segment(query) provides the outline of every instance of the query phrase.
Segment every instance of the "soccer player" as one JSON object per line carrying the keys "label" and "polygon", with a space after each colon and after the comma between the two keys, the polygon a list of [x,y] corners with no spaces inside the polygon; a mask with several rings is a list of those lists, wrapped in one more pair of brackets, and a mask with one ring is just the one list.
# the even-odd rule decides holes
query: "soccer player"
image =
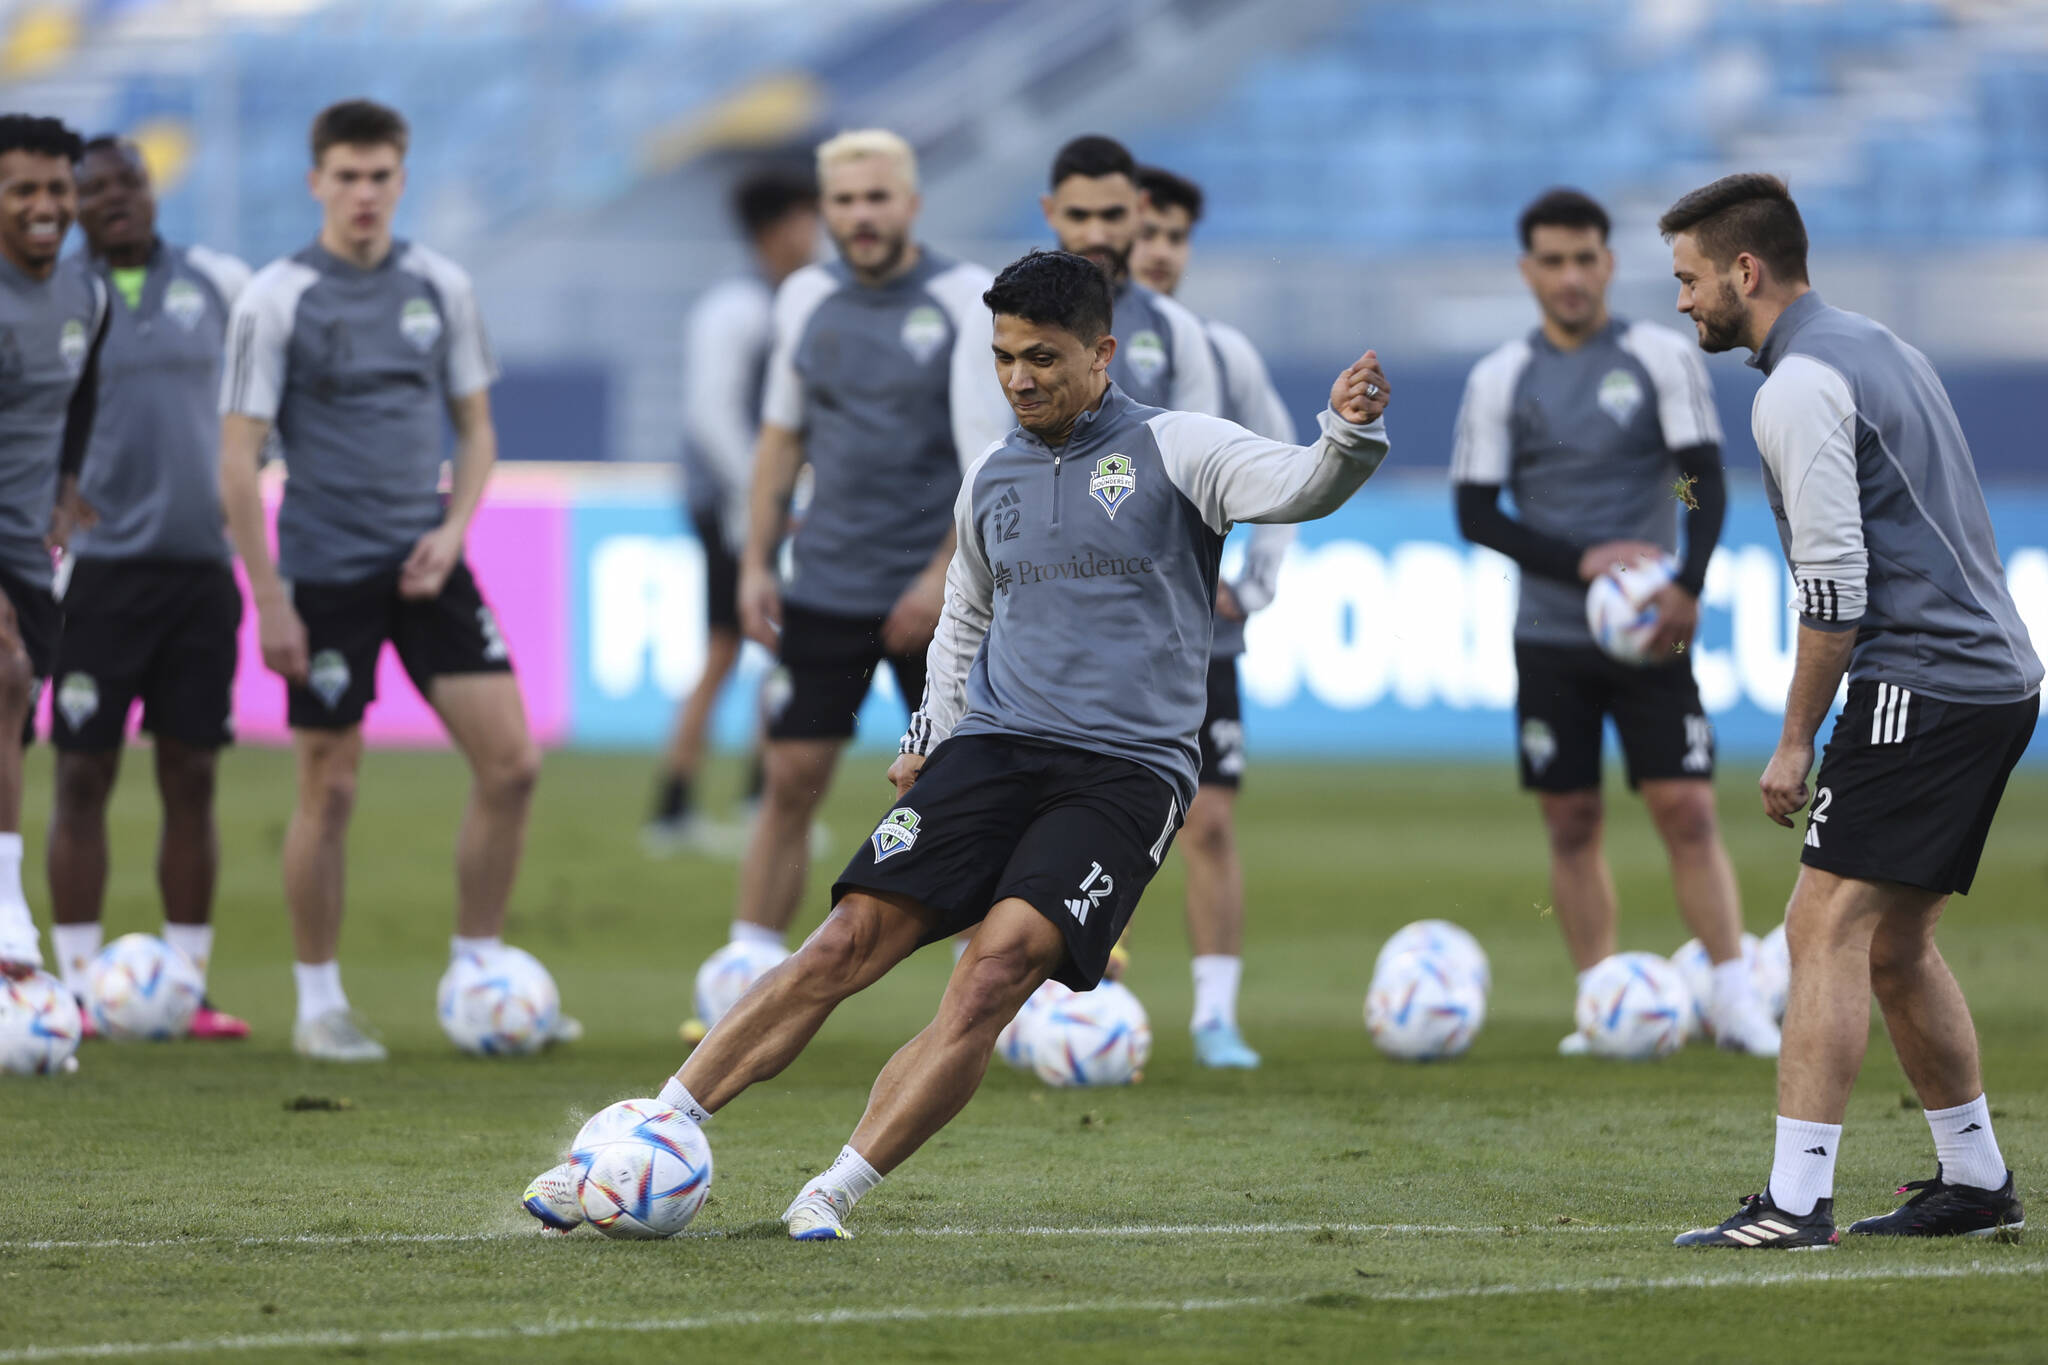
{"label": "soccer player", "polygon": [[[1093,988],[1193,796],[1220,548],[1234,521],[1296,521],[1329,514],[1358,488],[1384,458],[1387,381],[1371,351],[1335,379],[1319,442],[1307,449],[1267,440],[1222,419],[1139,406],[1110,383],[1112,302],[1104,273],[1080,256],[1034,252],[1007,268],[984,297],[994,320],[994,365],[1019,424],[978,458],[959,493],[945,611],[931,646],[929,685],[889,774],[899,797],[836,881],[833,912],[796,954],[761,979],[663,1087],[662,1100],[702,1123],[752,1084],[775,1076],[799,1053],[839,1002],[876,981],[918,947],[975,926],[932,1021],[882,1069],[861,1122],[830,1168],[803,1187],[783,1217],[795,1240],[843,1239],[851,1206],[964,1107],[983,1077],[999,1031],[1043,980]],[[573,1224],[572,1188],[561,1166],[534,1182],[526,1207],[552,1227]]]}
{"label": "soccer player", "polygon": [[[338,1061],[380,1061],[386,1053],[349,1009],[338,961],[347,837],[379,649],[388,639],[471,768],[474,784],[457,839],[456,953],[497,950],[540,764],[504,638],[463,557],[465,533],[484,492],[497,451],[487,390],[497,374],[467,274],[447,259],[392,235],[392,218],[404,188],[409,128],[396,111],[357,99],[327,107],[312,122],[310,188],[324,212],[316,242],[258,272],[234,309],[222,398],[221,481],[230,532],[250,578],[265,665],[287,680],[298,790],[283,849],[285,884],[294,930],[298,1007],[292,1045],[305,1056]],[[259,460],[274,427],[290,470],[278,516],[278,559],[271,560],[258,485]],[[456,432],[451,495],[438,492],[447,420]]]}
{"label": "soccer player", "polygon": [[1746,348],[1766,378],[1752,409],[1766,492],[1796,584],[1798,643],[1779,744],[1759,782],[1765,814],[1787,828],[1809,801],[1814,738],[1846,674],[1848,695],[1814,777],[1800,869],[1786,915],[1792,987],[1779,1066],[1775,1152],[1767,1187],[1722,1224],[1680,1235],[1679,1246],[1834,1246],[1833,1179],[1848,1099],[1865,1054],[1873,990],[1901,1067],[1917,1094],[1933,1136],[1938,1169],[1898,1210],[1851,1224],[1851,1235],[1991,1236],[2023,1227],[2023,1210],[1993,1132],[1970,1008],[1933,939],[1950,894],[1968,891],[2003,791],[2036,726],[2043,669],[2010,594],[1970,452],[1943,385],[1925,357],[1872,319],[1827,306],[1809,285],[1806,229],[1784,182],[1766,174],[1730,175],[1680,198],[1659,223],[1671,246],[1679,303],[1707,352]]}
{"label": "soccer player", "polygon": [[[1252,528],[1238,577],[1218,584],[1197,786],[1178,844],[1188,865],[1186,918],[1191,950],[1194,997],[1191,1031],[1198,1063],[1217,1068],[1256,1068],[1261,1057],[1244,1042],[1237,1018],[1245,908],[1242,867],[1235,838],[1234,805],[1246,763],[1237,659],[1244,652],[1246,616],[1271,602],[1294,525],[1269,523]],[[1135,172],[1140,198],[1137,234],[1129,270],[1145,286],[1168,298],[1176,292],[1191,257],[1191,232],[1202,216],[1204,200],[1200,186],[1165,169],[1145,166]],[[1222,381],[1222,415],[1269,439],[1293,445],[1296,426],[1275,390],[1258,351],[1241,331],[1212,319],[1202,320]]]}
{"label": "soccer player", "polygon": [[74,526],[90,519],[91,511],[77,493],[77,480],[91,435],[98,357],[107,311],[105,287],[86,273],[59,269],[59,252],[76,214],[74,163],[83,145],[78,135],[56,119],[0,113],[0,644],[0,975],[23,976],[42,967],[41,944],[21,884],[23,760],[41,680],[48,675],[59,632],[59,609],[53,594],[52,547],[62,548]]}
{"label": "soccer player", "polygon": [[[1617,949],[1617,900],[1603,849],[1602,755],[1604,722],[1611,716],[1619,733],[1630,786],[1641,794],[1666,849],[1678,910],[1714,963],[1707,1022],[1721,1048],[1775,1057],[1780,1036],[1742,958],[1739,892],[1718,828],[1713,789],[1714,739],[1685,650],[1698,627],[1698,599],[1726,509],[1718,429],[1706,368],[1682,336],[1664,327],[1612,317],[1604,297],[1614,269],[1605,210],[1579,191],[1558,188],[1533,201],[1520,216],[1521,270],[1542,314],[1539,327],[1482,358],[1469,377],[1457,425],[1451,469],[1459,526],[1465,537],[1514,559],[1522,570],[1515,635],[1522,785],[1537,794],[1550,845],[1552,892],[1559,926],[1580,977]],[[1680,502],[1687,506],[1685,555],[1675,581],[1654,596],[1659,623],[1647,665],[1633,668],[1605,656],[1592,641],[1584,612],[1586,585],[1613,567],[1676,550]],[[1575,1030],[1559,1044],[1566,1055],[1584,1054],[1587,1040]],[[1515,516],[1499,506],[1504,486],[1513,495]]]}
{"label": "soccer player", "polygon": [[753,270],[708,289],[691,310],[684,328],[684,462],[687,511],[705,555],[707,643],[703,672],[677,715],[652,816],[642,839],[656,853],[679,847],[724,848],[725,832],[696,815],[692,792],[715,700],[737,661],[742,643],[737,606],[738,559],[735,548],[746,537],[751,464],[760,423],[762,391],[772,339],[772,300],[783,281],[815,258],[818,232],[817,188],[811,178],[766,170],[747,177],[734,192],[733,209],[753,259]]}
{"label": "soccer player", "polygon": [[[106,809],[119,769],[128,713],[138,698],[155,745],[154,767],[163,814],[156,873],[165,914],[163,936],[205,976],[214,936],[210,920],[219,860],[214,804],[217,753],[232,737],[231,697],[242,608],[220,512],[218,398],[229,311],[250,275],[243,262],[200,246],[175,246],[159,238],[151,177],[136,145],[111,136],[88,141],[76,169],[78,220],[88,250],[65,265],[98,279],[111,298],[92,438],[79,488],[98,524],[75,535],[56,658],[52,740],[58,756],[48,859],[56,954],[67,986],[82,997],[85,969],[99,948],[108,860]],[[246,1037],[247,1024],[205,1002],[188,1027],[194,1038]]]}
{"label": "soccer player", "polygon": [[[776,651],[780,666],[770,680],[763,803],[742,864],[732,940],[781,945],[798,906],[808,869],[808,830],[879,665],[887,661],[908,708],[924,693],[925,649],[942,607],[946,566],[952,554],[951,506],[965,465],[1006,427],[1001,394],[986,372],[989,319],[978,303],[990,273],[920,246],[912,234],[920,204],[914,151],[900,136],[881,130],[860,130],[830,138],[816,150],[824,221],[839,259],[797,270],[777,290],[773,341],[753,472],[749,527],[740,567],[740,616],[747,635]],[[813,470],[813,499],[791,542],[792,577],[779,582],[773,563],[799,466]]]}
{"label": "soccer player", "polygon": [[1103,269],[1111,281],[1114,304],[1114,335],[1120,339],[1109,377],[1132,401],[1169,410],[1223,415],[1225,399],[1210,336],[1199,319],[1182,305],[1131,278],[1130,263],[1139,228],[1140,202],[1137,166],[1130,152],[1116,139],[1086,134],[1065,144],[1055,156],[1050,175],[1050,192],[1040,198],[1041,211],[1063,250],[1086,257]]}

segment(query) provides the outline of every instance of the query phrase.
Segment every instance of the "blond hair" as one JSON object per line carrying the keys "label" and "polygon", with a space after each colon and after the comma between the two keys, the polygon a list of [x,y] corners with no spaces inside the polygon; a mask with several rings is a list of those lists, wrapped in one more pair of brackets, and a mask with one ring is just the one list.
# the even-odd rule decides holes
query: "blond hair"
{"label": "blond hair", "polygon": [[918,180],[916,152],[903,137],[886,129],[861,129],[842,132],[817,146],[816,162],[820,180],[834,166],[869,157],[887,158],[897,164],[909,186],[915,190]]}

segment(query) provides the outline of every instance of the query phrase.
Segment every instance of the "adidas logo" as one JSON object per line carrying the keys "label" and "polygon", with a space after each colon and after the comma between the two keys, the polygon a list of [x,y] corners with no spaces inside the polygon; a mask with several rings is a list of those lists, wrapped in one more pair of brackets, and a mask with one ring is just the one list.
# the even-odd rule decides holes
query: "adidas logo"
{"label": "adidas logo", "polygon": [[1959,1135],[1980,1131],[1983,1126],[1973,1121],[1961,1130],[1957,1130]]}
{"label": "adidas logo", "polygon": [[1744,1246],[1757,1246],[1794,1235],[1797,1229],[1777,1220],[1766,1218],[1739,1228],[1728,1228],[1725,1234],[1728,1238]]}
{"label": "adidas logo", "polygon": [[1022,501],[1014,487],[1008,487],[998,500],[996,507],[1005,508],[1017,505]]}
{"label": "adidas logo", "polygon": [[1828,1155],[1827,1150],[1824,1146],[1817,1146],[1810,1149],[1806,1149],[1805,1154],[1823,1156]]}

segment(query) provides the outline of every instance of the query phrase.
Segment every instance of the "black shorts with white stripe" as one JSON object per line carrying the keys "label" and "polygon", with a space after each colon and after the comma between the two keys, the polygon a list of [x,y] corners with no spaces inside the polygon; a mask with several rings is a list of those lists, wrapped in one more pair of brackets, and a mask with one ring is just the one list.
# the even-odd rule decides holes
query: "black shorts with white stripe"
{"label": "black shorts with white stripe", "polygon": [[2039,712],[2039,696],[2004,704],[1977,705],[1933,699],[1891,683],[1855,682],[1824,751],[1809,812],[1802,862],[1847,878],[1897,882],[1944,894],[1968,891],[2009,776],[2031,740]]}
{"label": "black shorts with white stripe", "polygon": [[909,791],[888,811],[833,885],[833,902],[854,890],[908,897],[934,912],[924,943],[936,942],[979,924],[995,904],[1012,897],[1025,900],[1063,933],[1068,958],[1053,978],[1082,991],[1099,984],[1108,959],[1184,818],[1177,795],[1160,776],[1127,759],[1005,735],[972,735],[950,738],[936,747]]}

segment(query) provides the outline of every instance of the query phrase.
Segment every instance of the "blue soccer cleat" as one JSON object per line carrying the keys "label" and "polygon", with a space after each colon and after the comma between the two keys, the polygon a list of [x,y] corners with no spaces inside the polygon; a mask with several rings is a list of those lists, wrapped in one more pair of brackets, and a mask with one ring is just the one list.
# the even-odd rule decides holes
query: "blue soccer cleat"
{"label": "blue soccer cleat", "polygon": [[1215,1069],[1257,1069],[1261,1064],[1261,1057],[1247,1045],[1235,1024],[1217,1021],[1193,1029],[1192,1034],[1197,1062],[1202,1066]]}
{"label": "blue soccer cleat", "polygon": [[851,1240],[855,1235],[843,1224],[852,1204],[836,1191],[815,1185],[808,1188],[784,1211],[783,1219],[792,1241]]}

